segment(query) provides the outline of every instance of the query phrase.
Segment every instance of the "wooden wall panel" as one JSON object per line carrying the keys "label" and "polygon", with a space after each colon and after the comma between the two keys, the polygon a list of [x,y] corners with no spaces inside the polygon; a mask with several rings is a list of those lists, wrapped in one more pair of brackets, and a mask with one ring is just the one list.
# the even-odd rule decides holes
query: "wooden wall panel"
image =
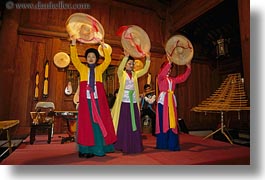
{"label": "wooden wall panel", "polygon": [[[12,92],[10,98],[10,112],[9,117],[12,119],[18,119],[21,121],[20,126],[23,129],[27,130],[31,122],[29,112],[34,110],[35,104],[34,98],[34,93],[35,75],[38,71],[40,75],[39,94],[39,100],[42,100],[41,94],[42,96],[44,73],[44,65],[48,54],[51,50],[51,46],[49,46],[49,40],[40,38],[34,38],[27,36],[19,36],[18,45],[15,61],[14,69],[15,69]],[[50,100],[48,98],[44,100]]]}
{"label": "wooden wall panel", "polygon": [[[14,78],[13,85],[12,93],[10,99],[11,104],[10,105],[10,113],[9,117],[12,119],[18,119],[21,121],[20,126],[24,127],[29,125],[28,124],[29,120],[26,118],[29,117],[26,112],[29,112],[27,108],[31,106],[31,100],[29,103],[28,101],[32,95],[29,98],[29,93],[32,92],[33,87],[30,82],[30,77],[34,77],[32,72],[32,76],[30,72],[34,70],[32,69],[31,68],[31,61],[28,61],[27,58],[32,56],[32,52],[31,43],[32,42],[26,41],[22,38],[20,38],[16,56],[15,59],[16,60],[14,66],[15,72],[13,78]],[[27,47],[27,50],[23,49]]]}
{"label": "wooden wall panel", "polygon": [[0,28],[0,52],[1,56],[0,71],[0,82],[2,82],[0,89],[0,121],[1,119],[5,120],[10,118],[9,116],[11,103],[10,99],[13,86],[14,76],[15,70],[14,65],[15,67],[15,59],[16,53],[17,37],[16,33],[18,25],[19,17],[19,11],[5,11],[7,12],[3,12],[3,19]]}
{"label": "wooden wall panel", "polygon": [[[64,33],[63,37],[67,37],[67,33],[65,29],[65,23],[70,15],[77,12],[86,13],[94,17],[101,23],[104,28],[106,36],[105,37],[105,41],[107,42],[111,41],[114,44],[120,45],[120,38],[116,36],[116,32],[120,26],[127,25],[138,25],[144,29],[148,34],[150,38],[151,42],[153,42],[154,48],[160,51],[162,50],[161,41],[162,37],[161,31],[163,30],[161,17],[157,16],[156,12],[149,9],[140,8],[125,4],[114,1],[109,1],[105,2],[99,1],[90,1],[91,9],[81,9],[76,10],[74,9],[69,9],[61,10],[63,9],[34,10],[24,10],[21,12],[22,16],[20,24],[21,28],[27,28],[36,29],[44,31],[50,31],[60,33]],[[76,3],[74,0],[72,3]]]}

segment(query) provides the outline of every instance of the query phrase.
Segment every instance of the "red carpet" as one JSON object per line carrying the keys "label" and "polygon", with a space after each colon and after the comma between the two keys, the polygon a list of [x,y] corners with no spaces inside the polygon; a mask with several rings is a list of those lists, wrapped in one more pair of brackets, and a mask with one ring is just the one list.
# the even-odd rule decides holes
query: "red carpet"
{"label": "red carpet", "polygon": [[143,135],[144,152],[139,154],[129,155],[118,152],[110,153],[103,157],[95,157],[88,159],[79,158],[77,152],[75,142],[61,144],[61,140],[58,135],[54,135],[51,144],[47,144],[47,136],[38,135],[34,144],[32,145],[29,144],[29,137],[9,156],[0,163],[2,165],[208,165],[212,164],[219,165],[250,165],[250,149],[251,148],[237,145],[232,145],[228,143],[209,139],[203,140],[202,137],[194,136],[186,134],[180,134],[181,147],[181,151],[174,151],[176,152],[155,149],[155,137],[149,135]]}

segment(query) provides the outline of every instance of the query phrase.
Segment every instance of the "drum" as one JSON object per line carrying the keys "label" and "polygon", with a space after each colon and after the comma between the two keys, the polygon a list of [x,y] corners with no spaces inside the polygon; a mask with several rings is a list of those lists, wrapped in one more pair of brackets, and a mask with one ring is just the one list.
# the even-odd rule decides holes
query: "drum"
{"label": "drum", "polygon": [[70,63],[70,59],[69,55],[64,52],[59,52],[55,54],[54,57],[54,62],[55,66],[59,68],[63,68],[67,67]]}
{"label": "drum", "polygon": [[146,115],[142,117],[142,131],[145,135],[146,134],[152,133],[152,119],[147,115]]}

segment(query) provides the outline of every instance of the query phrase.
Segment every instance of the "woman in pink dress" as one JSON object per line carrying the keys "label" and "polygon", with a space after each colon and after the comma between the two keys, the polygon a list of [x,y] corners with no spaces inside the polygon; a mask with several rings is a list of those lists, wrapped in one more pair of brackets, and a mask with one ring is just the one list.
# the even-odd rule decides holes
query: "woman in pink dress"
{"label": "woman in pink dress", "polygon": [[174,92],[176,85],[183,82],[187,80],[191,72],[191,64],[186,64],[187,68],[184,74],[179,75],[175,77],[172,77],[171,74],[172,65],[171,61],[167,61],[162,64],[161,69],[158,75],[158,80],[159,94],[157,102],[156,115],[156,149],[167,149],[171,151],[178,151],[180,150],[178,130],[178,126],[177,119],[178,119],[177,112],[177,103],[176,98]]}

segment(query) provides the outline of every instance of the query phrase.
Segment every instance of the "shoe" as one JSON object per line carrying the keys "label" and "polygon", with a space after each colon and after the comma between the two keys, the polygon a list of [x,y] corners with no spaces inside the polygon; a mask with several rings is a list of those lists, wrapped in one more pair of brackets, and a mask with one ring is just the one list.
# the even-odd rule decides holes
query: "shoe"
{"label": "shoe", "polygon": [[87,158],[91,158],[94,157],[94,154],[90,153],[89,153],[85,154],[86,159]]}
{"label": "shoe", "polygon": [[83,153],[79,152],[79,158],[89,158],[94,157],[94,154],[90,153]]}
{"label": "shoe", "polygon": [[87,155],[80,152],[79,153],[79,158],[85,158],[85,155]]}

